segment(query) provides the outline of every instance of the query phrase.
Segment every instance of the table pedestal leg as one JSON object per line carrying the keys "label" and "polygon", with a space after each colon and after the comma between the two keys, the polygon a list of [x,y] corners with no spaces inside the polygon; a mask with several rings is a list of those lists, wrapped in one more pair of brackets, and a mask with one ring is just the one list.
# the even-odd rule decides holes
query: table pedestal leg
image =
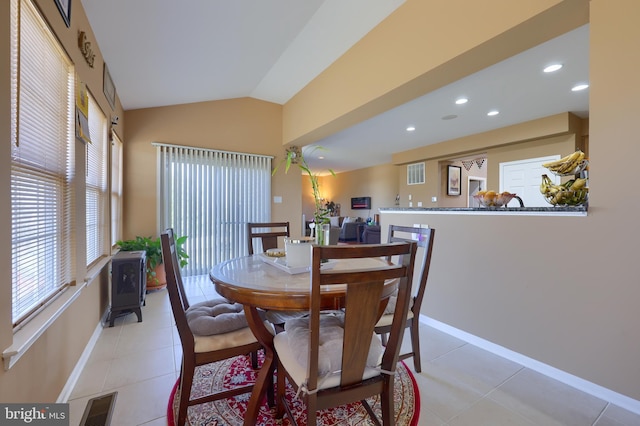
{"label": "table pedestal leg", "polygon": [[244,422],[244,426],[253,426],[256,424],[261,402],[268,391],[270,403],[273,403],[273,376],[275,368],[273,344],[273,335],[266,327],[256,308],[250,306],[244,305],[244,310],[249,326],[257,339],[263,346],[265,355],[263,364],[258,373],[245,415]]}

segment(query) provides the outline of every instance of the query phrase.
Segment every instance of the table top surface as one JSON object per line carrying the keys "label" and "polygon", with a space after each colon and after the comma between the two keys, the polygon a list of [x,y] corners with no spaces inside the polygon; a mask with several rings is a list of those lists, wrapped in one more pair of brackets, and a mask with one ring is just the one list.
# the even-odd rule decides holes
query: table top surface
{"label": "table top surface", "polygon": [[[309,306],[310,284],[310,272],[291,274],[262,259],[260,255],[254,255],[232,259],[216,265],[210,272],[210,279],[215,283],[217,292],[223,296],[242,304],[252,305],[267,309],[297,309],[306,310]],[[330,267],[331,270],[348,270],[377,267],[385,269],[389,265],[382,259],[351,259],[335,261]],[[322,291],[325,306],[330,309],[336,304],[336,300],[344,296],[344,288],[340,286],[332,286],[331,290]],[[387,285],[389,296],[395,289],[395,280]]]}

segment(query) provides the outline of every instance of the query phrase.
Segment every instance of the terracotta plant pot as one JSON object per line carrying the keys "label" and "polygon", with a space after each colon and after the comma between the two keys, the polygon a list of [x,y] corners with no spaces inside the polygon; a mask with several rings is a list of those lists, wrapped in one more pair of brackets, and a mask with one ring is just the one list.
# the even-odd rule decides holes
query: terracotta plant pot
{"label": "terracotta plant pot", "polygon": [[148,274],[147,277],[147,290],[155,290],[164,289],[166,286],[166,274],[165,269],[163,264],[159,264],[154,268],[155,276]]}

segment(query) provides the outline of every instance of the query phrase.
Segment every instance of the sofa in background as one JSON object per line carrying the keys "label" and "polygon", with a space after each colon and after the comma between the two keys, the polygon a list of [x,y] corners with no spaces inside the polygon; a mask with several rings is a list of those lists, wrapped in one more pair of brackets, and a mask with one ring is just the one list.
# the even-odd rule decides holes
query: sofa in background
{"label": "sofa in background", "polygon": [[365,244],[380,244],[381,240],[381,227],[378,225],[365,225],[363,226],[364,230],[362,232],[361,239],[360,241]]}
{"label": "sofa in background", "polygon": [[352,241],[358,241],[359,239],[358,234],[359,226],[365,223],[362,218],[356,217],[344,217],[340,225],[340,230],[339,241],[343,242]]}
{"label": "sofa in background", "polygon": [[[337,244],[337,242],[360,242],[362,237],[362,227],[366,225],[366,223],[363,218],[357,217],[333,216],[329,217],[330,225],[330,244]],[[310,233],[307,225],[311,222],[307,222],[305,227],[307,237]]]}

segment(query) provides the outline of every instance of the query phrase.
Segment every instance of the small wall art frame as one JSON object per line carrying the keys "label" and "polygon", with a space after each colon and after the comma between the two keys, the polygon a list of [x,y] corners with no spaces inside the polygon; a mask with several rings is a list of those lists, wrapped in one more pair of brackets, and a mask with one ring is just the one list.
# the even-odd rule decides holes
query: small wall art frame
{"label": "small wall art frame", "polygon": [[457,196],[461,195],[461,167],[457,166],[447,165],[447,195],[453,196]]}
{"label": "small wall art frame", "polygon": [[55,0],[56,5],[67,27],[70,27],[71,9],[71,0]]}
{"label": "small wall art frame", "polygon": [[103,73],[103,91],[109,104],[113,110],[115,110],[116,104],[116,90],[114,84],[112,80],[106,63],[105,62]]}

